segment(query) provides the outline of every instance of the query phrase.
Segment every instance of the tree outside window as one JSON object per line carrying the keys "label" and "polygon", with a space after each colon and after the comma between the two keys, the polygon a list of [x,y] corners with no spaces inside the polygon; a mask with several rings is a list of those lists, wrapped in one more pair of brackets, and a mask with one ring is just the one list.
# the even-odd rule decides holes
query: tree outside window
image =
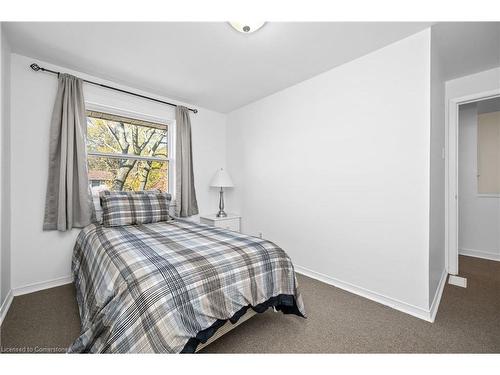
{"label": "tree outside window", "polygon": [[87,142],[89,181],[93,189],[107,189],[116,191],[129,190],[134,191],[156,189],[166,192],[168,191],[168,169],[169,165],[168,144],[168,129],[166,125],[98,112],[87,111]]}

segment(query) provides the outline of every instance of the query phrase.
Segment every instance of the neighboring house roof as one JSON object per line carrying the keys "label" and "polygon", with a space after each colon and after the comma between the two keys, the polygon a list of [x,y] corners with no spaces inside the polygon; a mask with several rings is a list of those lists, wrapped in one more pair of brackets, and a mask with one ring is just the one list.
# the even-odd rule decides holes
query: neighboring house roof
{"label": "neighboring house roof", "polygon": [[113,179],[113,175],[111,172],[107,171],[92,170],[88,172],[88,176],[89,180],[111,180]]}

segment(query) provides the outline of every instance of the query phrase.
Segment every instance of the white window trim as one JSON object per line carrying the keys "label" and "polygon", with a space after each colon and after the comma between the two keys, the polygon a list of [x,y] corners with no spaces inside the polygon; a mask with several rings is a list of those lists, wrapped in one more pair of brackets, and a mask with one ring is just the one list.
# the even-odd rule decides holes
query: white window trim
{"label": "white window trim", "polygon": [[[126,158],[141,160],[155,160],[168,161],[168,190],[172,197],[172,201],[175,201],[175,169],[176,165],[175,160],[175,147],[176,121],[172,119],[167,119],[152,115],[111,106],[85,101],[85,109],[89,111],[101,112],[119,116],[127,117],[139,120],[147,121],[160,124],[164,124],[168,127],[167,136],[168,158],[166,159],[153,158],[149,157],[127,156]],[[108,154],[100,153],[100,155],[112,157],[117,157],[116,154]]]}

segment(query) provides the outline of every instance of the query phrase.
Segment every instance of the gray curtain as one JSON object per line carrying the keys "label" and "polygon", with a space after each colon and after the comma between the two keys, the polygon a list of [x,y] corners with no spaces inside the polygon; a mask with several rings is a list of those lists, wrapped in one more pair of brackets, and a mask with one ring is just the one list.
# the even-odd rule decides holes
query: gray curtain
{"label": "gray curtain", "polygon": [[195,190],[193,169],[192,154],[191,127],[189,112],[187,108],[181,106],[177,106],[176,111],[176,214],[181,217],[186,217],[198,214],[198,208]]}
{"label": "gray curtain", "polygon": [[58,89],[52,115],[49,145],[49,168],[43,229],[65,231],[69,230],[74,227],[81,228],[91,223],[93,213],[92,208],[92,201],[89,187],[87,169],[86,140],[86,121],[84,101],[81,79],[67,74],[60,74],[58,81]]}

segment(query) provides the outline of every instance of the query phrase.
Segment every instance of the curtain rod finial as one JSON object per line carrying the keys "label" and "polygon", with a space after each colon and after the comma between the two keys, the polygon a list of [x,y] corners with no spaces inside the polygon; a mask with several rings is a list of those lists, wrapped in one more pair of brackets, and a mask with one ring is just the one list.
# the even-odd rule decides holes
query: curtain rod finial
{"label": "curtain rod finial", "polygon": [[192,111],[196,114],[199,112],[197,111],[199,110],[195,109]]}
{"label": "curtain rod finial", "polygon": [[31,70],[38,71],[41,69],[39,65],[35,63],[33,63],[29,66],[33,69]]}

